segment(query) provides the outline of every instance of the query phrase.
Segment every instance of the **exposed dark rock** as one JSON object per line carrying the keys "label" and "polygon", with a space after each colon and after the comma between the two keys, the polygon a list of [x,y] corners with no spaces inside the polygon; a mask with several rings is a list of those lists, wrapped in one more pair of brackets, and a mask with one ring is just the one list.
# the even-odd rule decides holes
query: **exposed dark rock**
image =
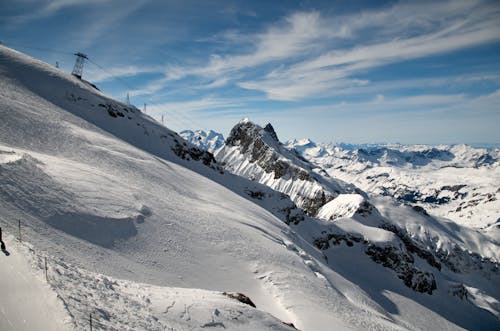
{"label": "exposed dark rock", "polygon": [[115,118],[120,117],[125,117],[124,113],[115,105],[106,103],[107,104],[99,103],[98,106],[107,110],[107,111],[110,116]]}
{"label": "exposed dark rock", "polygon": [[426,216],[430,216],[429,215],[425,209],[423,207],[419,206],[413,206],[412,209],[417,212]]}
{"label": "exposed dark rock", "polygon": [[448,197],[444,197],[438,198],[435,196],[428,196],[422,201],[426,203],[431,203],[440,205],[448,203],[450,200],[450,198]]}
{"label": "exposed dark rock", "polygon": [[174,139],[176,145],[171,148],[177,156],[183,159],[188,159],[188,156],[197,161],[201,160],[203,164],[212,168],[216,170],[221,170],[216,161],[212,153],[208,152],[209,151],[204,151],[196,147],[188,147],[178,141],[178,140]]}
{"label": "exposed dark rock", "polygon": [[364,217],[372,214],[374,209],[373,205],[366,201],[363,201],[356,211],[355,214],[357,214]]}
{"label": "exposed dark rock", "polygon": [[454,284],[450,285],[448,291],[450,294],[459,298],[462,300],[468,300],[469,291],[468,293],[468,291],[462,283],[456,283],[458,284]]}
{"label": "exposed dark rock", "polygon": [[222,294],[228,297],[236,300],[240,302],[256,308],[256,306],[251,300],[249,297],[241,293],[235,292],[223,292]]}
{"label": "exposed dark rock", "polygon": [[[275,179],[285,178],[286,179],[299,180],[311,182],[318,182],[310,173],[308,169],[304,169],[296,165],[281,155],[281,145],[271,123],[262,128],[250,122],[239,122],[231,131],[226,141],[226,146],[238,146],[240,153],[248,155],[250,163],[255,163],[267,173],[273,173]],[[321,190],[317,192],[315,196],[311,197],[296,197],[301,201],[300,208],[304,209],[308,215],[314,216],[323,205],[335,197],[333,192]]]}
{"label": "exposed dark rock", "polygon": [[365,252],[370,256],[373,261],[393,270],[394,270],[406,286],[418,292],[431,294],[437,287],[434,275],[428,272],[424,272],[419,270],[413,266],[414,260],[412,256],[393,246],[387,246],[381,247],[371,244],[369,244]]}
{"label": "exposed dark rock", "polygon": [[337,246],[344,242],[347,246],[352,247],[354,244],[354,242],[358,243],[363,241],[363,243],[368,243],[361,237],[350,234],[330,233],[323,237],[317,238],[312,242],[318,249],[323,250],[330,248],[330,245]]}
{"label": "exposed dark rock", "polygon": [[494,158],[489,154],[482,154],[477,160],[475,166],[476,168],[485,165],[489,165],[494,163],[498,160]]}
{"label": "exposed dark rock", "polygon": [[297,208],[295,204],[291,206],[280,209],[280,212],[284,214],[285,216],[285,223],[287,224],[291,224],[291,223],[296,225],[305,219],[303,211],[301,209]]}
{"label": "exposed dark rock", "polygon": [[284,322],[282,323],[293,328],[294,329],[298,330],[294,325],[294,324],[290,322],[291,323]]}
{"label": "exposed dark rock", "polygon": [[458,191],[467,186],[464,184],[460,184],[462,185],[451,185],[453,186],[448,185],[441,187],[441,190],[446,190],[454,192],[458,192]]}
{"label": "exposed dark rock", "polygon": [[393,233],[398,237],[399,237],[404,244],[407,251],[415,254],[426,261],[429,265],[441,271],[441,263],[435,258],[433,254],[426,249],[422,247],[418,244],[407,234],[405,230],[399,228],[392,224],[385,223],[381,225],[382,229],[389,231]]}
{"label": "exposed dark rock", "polygon": [[312,216],[316,215],[320,208],[327,203],[332,200],[333,200],[334,197],[330,194],[326,195],[324,191],[318,191],[314,197],[305,199],[301,207],[303,209],[310,215]]}
{"label": "exposed dark rock", "polygon": [[247,194],[252,198],[256,199],[261,200],[265,197],[265,193],[260,191],[253,191],[249,189],[245,189],[244,193],[245,192]]}
{"label": "exposed dark rock", "polygon": [[490,258],[486,258],[479,255],[479,254],[467,251],[461,248],[457,245],[454,245],[451,251],[437,250],[436,255],[445,266],[455,273],[462,273],[470,271],[482,271],[487,275],[491,273],[499,275],[500,271],[500,266],[498,262]]}
{"label": "exposed dark rock", "polygon": [[381,247],[369,242],[362,237],[347,233],[324,233],[323,237],[316,238],[313,243],[319,250],[326,250],[333,246],[337,246],[344,243],[349,247],[354,246],[354,243],[361,243],[366,246],[365,252],[373,261],[393,270],[406,286],[418,292],[431,294],[437,287],[435,279],[432,273],[419,270],[414,266],[415,258],[409,253],[414,253],[423,258],[432,266],[440,270],[441,266],[434,258],[431,253],[419,248],[416,244],[409,242],[409,239],[401,235],[404,245],[404,249],[395,246],[387,245]]}
{"label": "exposed dark rock", "polygon": [[265,131],[268,132],[275,141],[279,142],[278,136],[277,135],[273,127],[269,122],[264,128]]}

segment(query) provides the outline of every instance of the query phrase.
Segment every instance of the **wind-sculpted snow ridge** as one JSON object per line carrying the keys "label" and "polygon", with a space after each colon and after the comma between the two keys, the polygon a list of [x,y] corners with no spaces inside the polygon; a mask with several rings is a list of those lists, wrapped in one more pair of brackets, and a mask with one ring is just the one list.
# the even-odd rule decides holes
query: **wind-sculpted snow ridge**
{"label": "wind-sculpted snow ridge", "polygon": [[279,141],[272,125],[268,124],[263,128],[245,119],[239,123],[232,129],[224,147],[216,154],[216,158],[223,164],[226,169],[236,174],[266,185],[289,196],[296,204],[310,215],[315,216],[321,207],[341,193],[354,189],[350,186],[328,177],[324,172],[320,176],[318,168],[314,169],[310,164],[285,148]]}
{"label": "wind-sculpted snow ridge", "polygon": [[[270,148],[283,151],[279,160],[290,165],[279,178],[301,179],[295,174],[305,172],[313,183],[339,185],[335,198],[321,206],[324,220],[310,217],[286,194],[259,183],[230,173],[209,157],[190,144],[143,114],[117,102],[77,79],[29,57],[0,46],[0,222],[6,238],[18,233],[18,219],[22,224],[22,238],[33,245],[38,265],[49,257],[48,281],[64,302],[76,328],[83,329],[89,313],[108,330],[198,330],[212,328],[273,330],[290,329],[283,321],[301,330],[385,330],[450,329],[497,330],[500,325],[498,318],[498,275],[479,259],[498,252],[494,242],[473,230],[451,225],[412,209],[369,198],[361,191],[356,194],[344,185],[323,177],[294,154],[283,149],[274,131],[267,127],[264,139]],[[456,246],[461,249],[459,255],[448,254]],[[232,298],[254,303],[256,309]],[[478,259],[467,260],[471,252],[476,252]],[[73,94],[75,101],[66,99],[67,90]],[[6,284],[7,295],[16,295]],[[449,256],[457,257],[446,263],[442,260]],[[441,249],[441,257],[434,248]]]}
{"label": "wind-sculpted snow ridge", "polygon": [[490,150],[461,145],[432,147],[426,146],[409,146],[395,145],[379,147],[373,146],[369,149],[344,149],[339,146],[318,144],[306,139],[287,142],[287,147],[296,151],[317,166],[323,168],[329,175],[354,184],[369,193],[393,197],[400,202],[421,208],[432,214],[447,217],[460,224],[482,229],[498,238],[498,228],[500,204],[500,152],[498,148]]}
{"label": "wind-sculpted snow ridge", "polygon": [[209,130],[208,132],[201,130],[194,130],[196,131],[188,130],[183,130],[178,134],[182,137],[193,144],[201,149],[206,150],[212,153],[212,154],[216,154],[219,149],[223,147],[224,143],[224,138],[222,134]]}

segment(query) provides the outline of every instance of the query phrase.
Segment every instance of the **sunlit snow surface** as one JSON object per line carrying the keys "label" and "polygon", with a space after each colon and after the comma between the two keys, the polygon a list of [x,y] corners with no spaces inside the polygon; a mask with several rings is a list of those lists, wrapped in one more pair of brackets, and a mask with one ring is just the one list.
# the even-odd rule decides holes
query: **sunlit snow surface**
{"label": "sunlit snow surface", "polygon": [[[181,138],[131,106],[109,99],[86,84],[47,65],[0,46],[0,221],[8,247],[12,245],[21,219],[23,239],[33,251],[21,247],[11,250],[43,269],[43,257],[49,256],[49,285],[64,304],[72,329],[87,330],[90,313],[108,330],[198,330],[210,328],[241,330],[290,330],[282,321],[292,323],[300,330],[386,329],[499,329],[498,318],[494,315],[498,293],[498,275],[489,280],[474,272],[457,277],[475,289],[475,302],[487,308],[479,308],[448,293],[448,273],[438,274],[439,288],[432,295],[417,293],[403,285],[391,270],[371,261],[359,245],[322,252],[310,243],[324,229],[357,233],[378,244],[399,242],[391,233],[370,224],[376,220],[348,218],[338,224],[308,218],[296,226],[289,226],[276,216],[267,199],[251,201],[244,191],[259,189],[258,185],[186,157],[182,160],[172,148],[185,143]],[[256,304],[257,310],[222,295],[223,291],[244,293]],[[40,314],[42,308],[34,302],[33,315]],[[2,330],[16,329],[6,324],[0,324]],[[387,204],[386,214],[397,208]],[[44,279],[36,275],[36,282],[44,283]],[[3,291],[15,291],[6,284]],[[2,255],[1,260],[15,257]]]}

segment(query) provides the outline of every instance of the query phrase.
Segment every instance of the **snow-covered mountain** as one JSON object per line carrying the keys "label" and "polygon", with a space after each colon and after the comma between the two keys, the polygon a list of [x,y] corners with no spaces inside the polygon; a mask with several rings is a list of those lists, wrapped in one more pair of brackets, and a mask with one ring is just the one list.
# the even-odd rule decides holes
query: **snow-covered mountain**
{"label": "snow-covered mountain", "polygon": [[428,146],[406,146],[396,145],[377,147],[373,146],[369,149],[347,149],[333,145],[317,144],[307,139],[288,141],[287,147],[296,151],[317,166],[321,167],[330,175],[350,182],[368,192],[380,195],[393,197],[401,202],[424,208],[427,212],[449,218],[463,225],[495,231],[500,218],[500,152],[499,148],[491,150],[475,148],[465,145],[443,146],[432,147]]}
{"label": "snow-covered mountain", "polygon": [[[11,256],[1,256],[10,266],[0,271],[3,281],[0,305],[9,306],[7,318],[0,320],[0,330],[28,330],[31,325],[50,325],[50,319],[68,319],[67,329],[87,330],[91,313],[98,329],[117,330],[199,330],[216,327],[234,330],[291,330],[290,322],[300,330],[363,329],[381,330],[452,329],[495,330],[499,328],[498,239],[383,198],[373,198],[349,184],[334,179],[283,146],[271,126],[262,128],[246,120],[238,124],[219,154],[225,158],[225,165],[136,109],[109,98],[82,81],[37,60],[0,46],[0,223]],[[28,314],[16,314],[27,293],[57,301],[44,308],[42,300],[32,300]],[[22,224],[22,243],[15,243],[19,219]],[[36,282],[40,287],[27,292],[15,290]],[[45,259],[48,256],[47,286],[43,286]],[[252,180],[229,173],[238,169]],[[15,279],[20,272],[27,273],[24,278]]]}
{"label": "snow-covered mountain", "polygon": [[[403,207],[393,203],[391,199],[369,198],[367,194],[352,186],[343,184],[337,193],[341,193],[328,201],[320,201],[315,215],[322,219],[345,224],[344,218],[355,219],[365,225],[390,232],[404,243],[406,250],[415,254],[439,270],[444,265],[454,272],[469,272],[476,269],[475,265],[480,264],[480,268],[497,274],[498,269],[496,253],[498,238],[497,231],[489,237],[463,227],[456,228],[456,224],[448,220],[430,217],[422,208]],[[302,196],[294,196],[290,188],[312,185],[294,173],[302,171],[312,174],[316,182],[342,182],[336,181],[298,155],[293,150],[287,151],[277,138],[277,135],[269,124],[263,128],[247,120],[243,120],[234,127],[226,142],[226,146],[215,156],[227,170],[265,184],[291,196],[300,207]],[[415,290],[430,293],[434,290],[434,274],[414,268],[413,257],[402,257],[400,251],[394,254],[400,256],[395,264],[386,260],[391,251],[397,252],[397,244],[385,242],[383,249],[378,252],[385,257],[378,259],[376,254],[372,249],[377,239],[369,236],[363,229],[361,237],[330,228],[327,230],[318,225],[315,230],[321,229],[321,234],[317,233],[311,236],[315,247],[328,251],[331,247],[339,244],[346,240],[347,244],[352,246],[357,241],[367,245],[364,252],[377,262],[396,271],[407,286]],[[470,242],[464,245],[451,239],[456,233],[478,236],[476,244]],[[477,255],[478,242],[491,243],[490,248]],[[322,153],[319,149],[307,149],[312,154]],[[403,267],[401,261],[412,261]],[[328,254],[324,253],[327,260]]]}
{"label": "snow-covered mountain", "polygon": [[273,189],[288,195],[296,204],[310,215],[315,217],[321,207],[336,197],[341,193],[352,192],[355,188],[342,182],[329,177],[325,172],[299,157],[296,153],[288,150],[280,143],[272,125],[268,124],[263,128],[246,119],[241,121],[232,129],[224,147],[217,152],[216,157],[224,167],[233,173],[250,179],[266,185]]}
{"label": "snow-covered mountain", "polygon": [[224,145],[224,138],[222,134],[209,130],[208,132],[201,130],[194,130],[196,131],[188,130],[183,130],[178,134],[182,137],[193,144],[201,149],[206,150],[214,154]]}

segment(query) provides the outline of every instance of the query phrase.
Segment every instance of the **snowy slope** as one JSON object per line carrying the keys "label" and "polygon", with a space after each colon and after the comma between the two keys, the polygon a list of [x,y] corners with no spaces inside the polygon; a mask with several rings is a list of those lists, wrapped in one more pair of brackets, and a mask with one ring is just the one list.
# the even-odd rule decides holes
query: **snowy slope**
{"label": "snowy slope", "polygon": [[430,146],[403,146],[399,145],[381,146],[372,146],[368,149],[345,149],[339,146],[317,144],[306,139],[287,142],[287,147],[295,150],[316,165],[324,169],[332,176],[352,183],[364,190],[376,194],[395,197],[399,201],[422,207],[430,213],[449,218],[463,225],[495,231],[494,224],[498,224],[500,213],[500,177],[499,148],[490,151],[463,145],[428,147]]}
{"label": "snowy slope", "polygon": [[[0,202],[2,228],[14,232],[13,220],[21,219],[25,224],[26,238],[50,254],[108,276],[159,285],[242,292],[250,296],[258,307],[305,330],[321,329],[321,325],[351,325],[349,318],[362,312],[362,308],[349,304],[338,292],[324,286],[324,282],[316,276],[296,253],[289,250],[283,244],[288,226],[268,212],[213,181],[182,165],[217,176],[216,180],[225,181],[223,175],[199,162],[183,160],[173,151],[178,145],[168,130],[154,123],[144,115],[134,111],[132,119],[111,116],[105,107],[91,106],[101,103],[116,106],[117,102],[106,98],[73,78],[62,74],[46,65],[3,48],[1,55],[2,86],[0,90],[1,110],[0,137],[4,159],[1,170]],[[350,313],[338,316],[329,313],[337,300],[347,306]],[[86,107],[65,98],[68,89],[91,105]],[[367,315],[364,320],[374,325],[387,324]],[[121,140],[117,136],[142,147],[146,152]],[[126,134],[140,136],[135,127],[139,128],[142,138],[136,140]],[[43,86],[56,86],[53,91]]]}
{"label": "snowy slope", "polygon": [[[440,241],[445,255],[456,244],[462,254],[459,262],[473,262],[476,266],[453,272],[456,261],[434,263],[434,248],[427,250],[423,243],[424,235],[413,240],[386,225],[393,224],[400,206],[363,204],[354,213],[332,222],[311,218],[301,213],[286,195],[224,171],[209,154],[202,152],[131,106],[112,100],[78,80],[31,58],[0,47],[0,224],[6,233],[16,233],[18,220],[22,220],[24,241],[32,242],[36,261],[47,254],[51,262],[49,276],[51,287],[65,303],[76,329],[86,329],[88,313],[93,313],[105,329],[189,330],[209,327],[248,330],[262,329],[277,330],[291,329],[280,321],[291,322],[300,330],[363,329],[459,329],[498,330],[498,271],[480,257],[495,249],[495,243],[461,228],[461,235]],[[256,304],[257,310],[223,295],[223,291],[244,293]],[[467,250],[476,241],[477,262]],[[414,218],[418,212],[404,210],[419,225],[423,220]],[[433,227],[438,235],[441,224],[438,220]]]}

